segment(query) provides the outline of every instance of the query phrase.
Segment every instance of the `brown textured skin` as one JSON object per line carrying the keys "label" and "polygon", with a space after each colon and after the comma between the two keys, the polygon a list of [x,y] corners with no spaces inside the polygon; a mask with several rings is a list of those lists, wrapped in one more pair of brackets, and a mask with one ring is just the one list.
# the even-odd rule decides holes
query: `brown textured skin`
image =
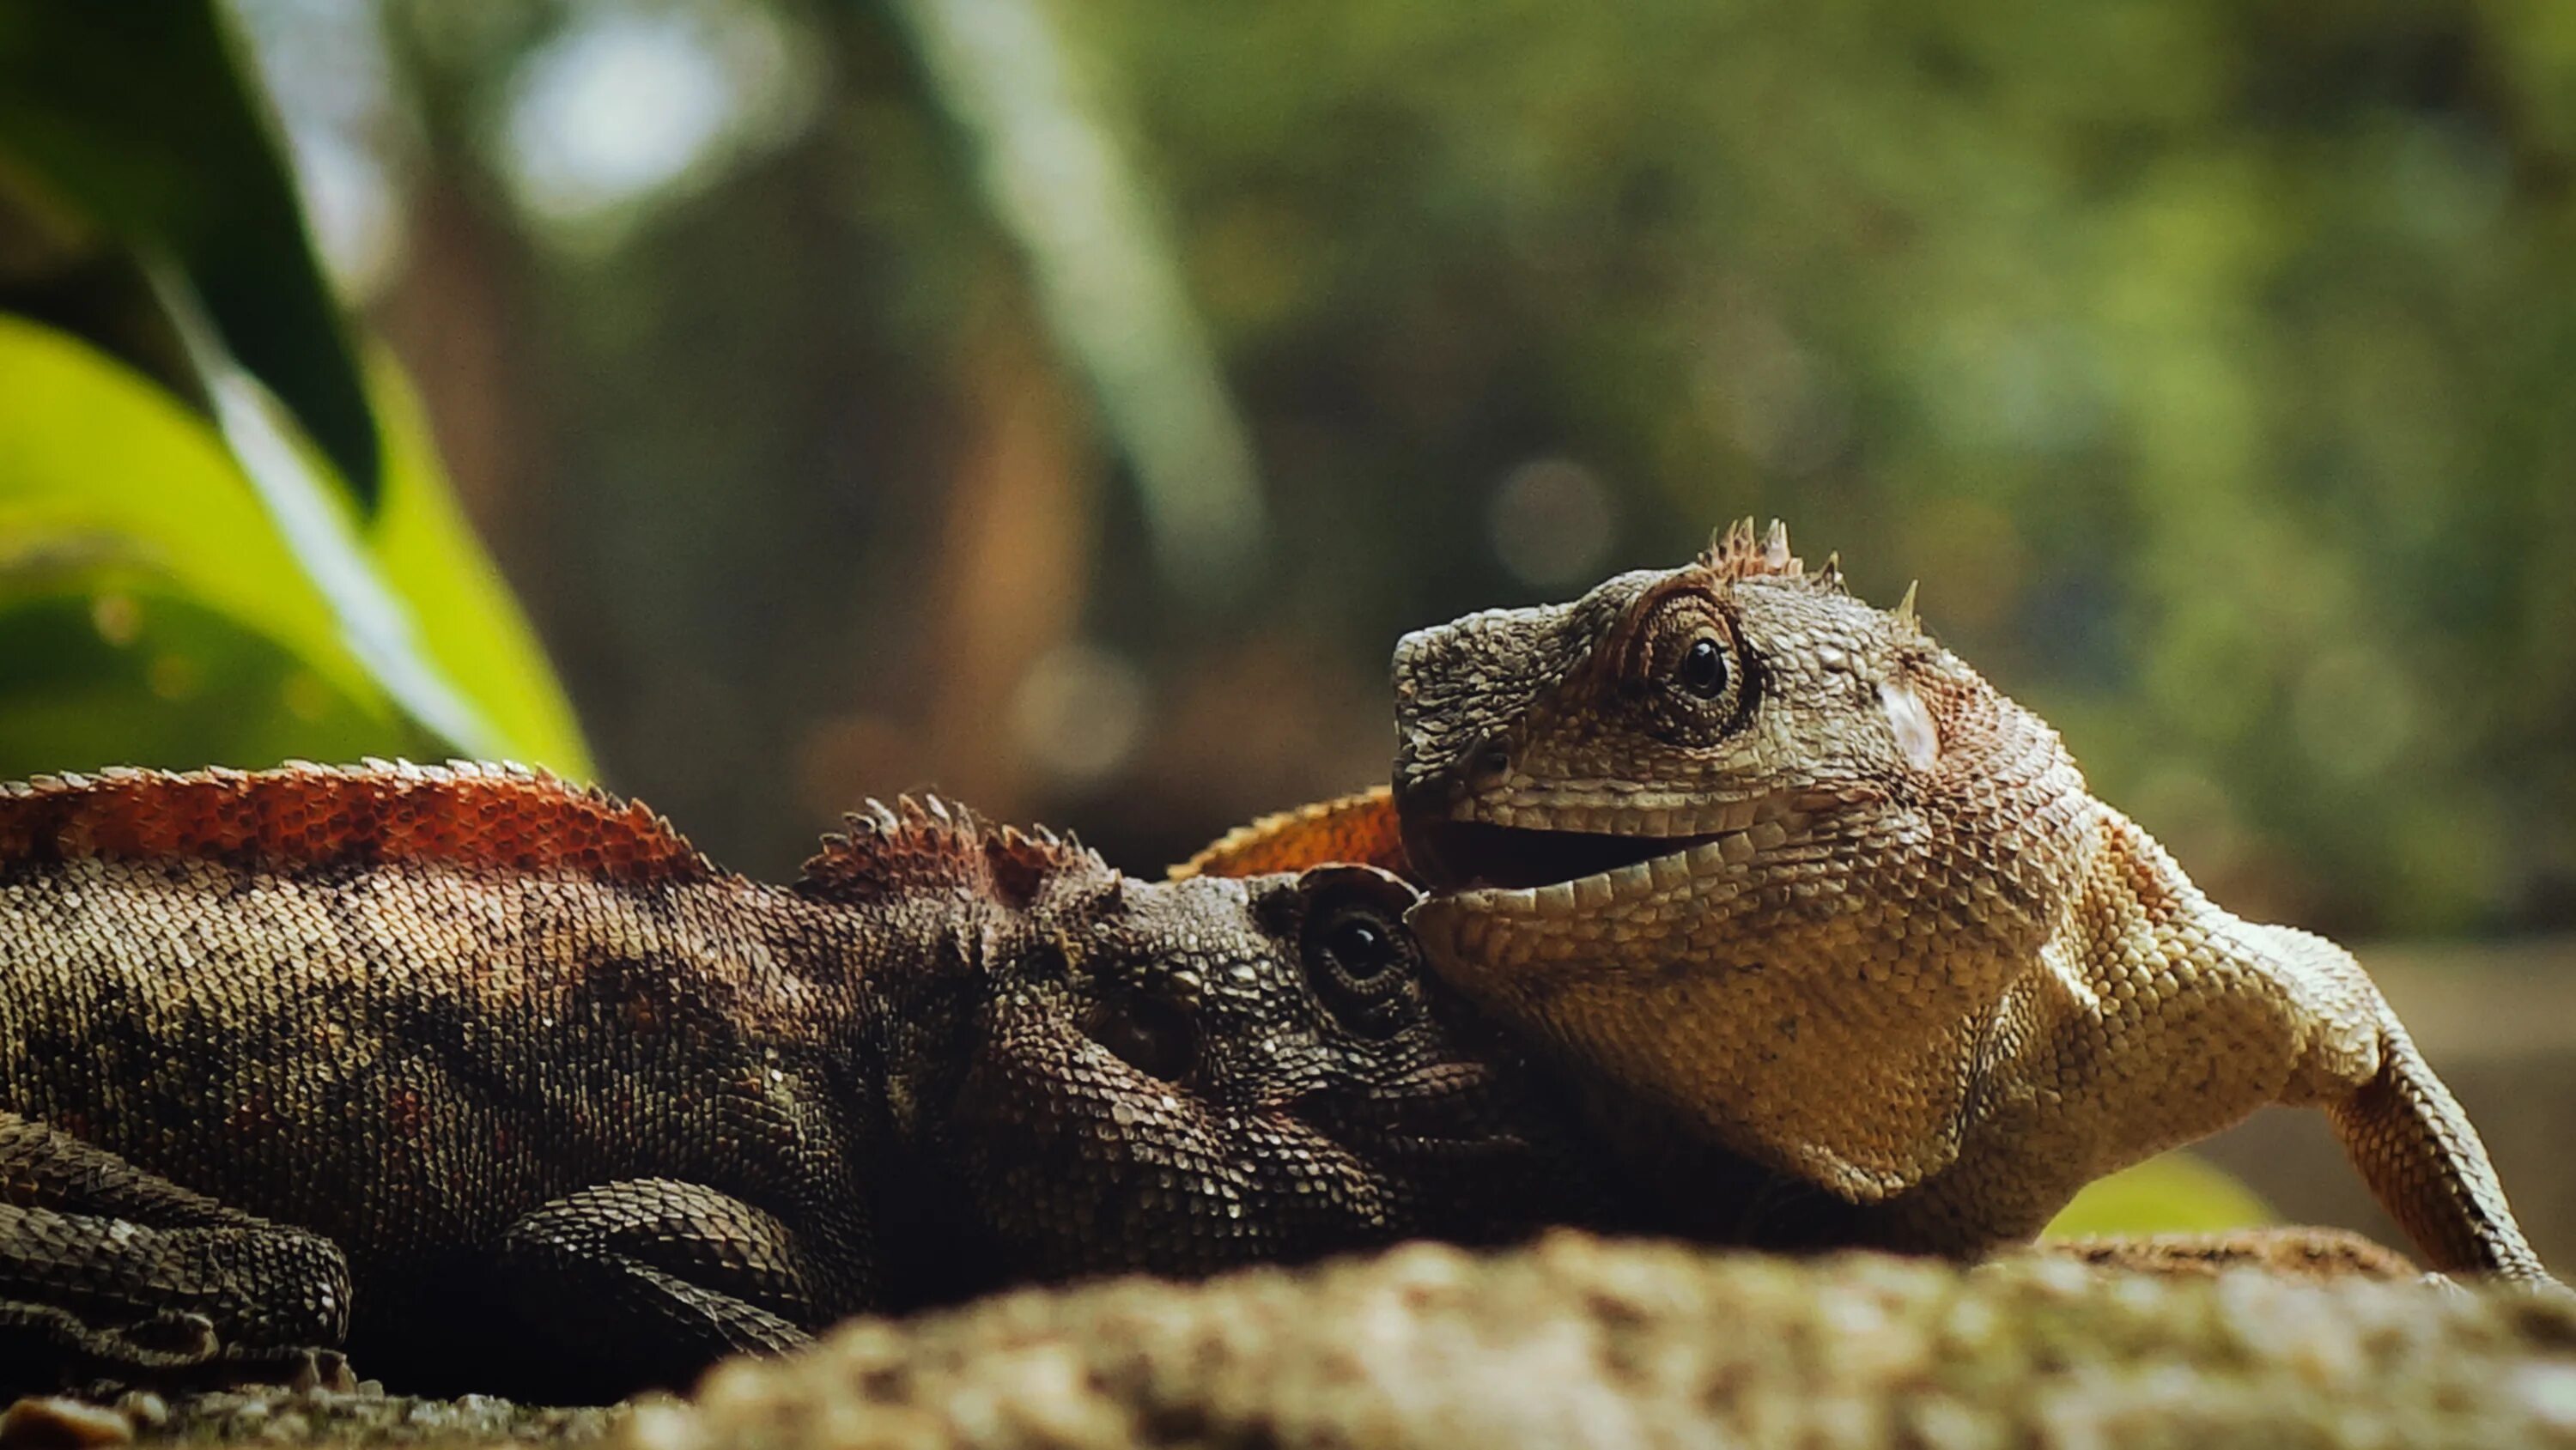
{"label": "brown textured skin", "polygon": [[2055,733],[1922,633],[1910,605],[1882,612],[1847,596],[1835,565],[1807,574],[1778,525],[1758,543],[1748,521],[1682,569],[1622,574],[1568,605],[1481,612],[1404,638],[1394,664],[1400,744],[1393,791],[1274,818],[1211,849],[1194,868],[1310,861],[1332,845],[1309,822],[1332,821],[1335,839],[1374,839],[1398,815],[1408,871],[1437,890],[1410,918],[1439,973],[1597,1078],[1639,1095],[1725,1146],[1867,1207],[1863,1236],[1892,1246],[1963,1255],[2030,1238],[2085,1182],[2279,1102],[2321,1105],[2375,1194],[2437,1268],[2545,1282],[2473,1129],[2351,955],[2318,936],[2242,921],[2209,901],[2144,830],[2092,796]]}
{"label": "brown textured skin", "polygon": [[1134,882],[1053,837],[994,829],[934,802],[870,809],[784,889],[720,871],[647,810],[514,768],[374,766],[174,775],[128,771],[0,788],[0,1379],[255,1365],[345,1343],[363,1368],[398,1385],[582,1397],[679,1382],[722,1352],[790,1346],[847,1313],[945,1301],[1006,1281],[1135,1269],[1185,1275],[1429,1234],[1487,1240],[1588,1211],[1590,1186],[1506,1055],[1464,1040],[1427,995],[1399,920],[1411,889],[1362,867],[1240,881]]}

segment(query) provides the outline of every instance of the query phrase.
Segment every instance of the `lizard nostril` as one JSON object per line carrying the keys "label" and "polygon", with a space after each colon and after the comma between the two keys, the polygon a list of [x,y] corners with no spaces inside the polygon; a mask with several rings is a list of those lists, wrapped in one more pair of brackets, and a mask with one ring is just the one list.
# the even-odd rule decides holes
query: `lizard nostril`
{"label": "lizard nostril", "polygon": [[1511,767],[1511,754],[1508,746],[1498,739],[1489,739],[1476,747],[1468,756],[1467,773],[1469,780],[1477,786],[1492,785],[1508,774]]}
{"label": "lizard nostril", "polygon": [[1177,1082],[1188,1074],[1198,1059],[1200,1040],[1198,1024],[1188,1012],[1171,1003],[1145,996],[1127,1001],[1096,1003],[1078,1024],[1085,1035],[1140,1072],[1166,1082]]}

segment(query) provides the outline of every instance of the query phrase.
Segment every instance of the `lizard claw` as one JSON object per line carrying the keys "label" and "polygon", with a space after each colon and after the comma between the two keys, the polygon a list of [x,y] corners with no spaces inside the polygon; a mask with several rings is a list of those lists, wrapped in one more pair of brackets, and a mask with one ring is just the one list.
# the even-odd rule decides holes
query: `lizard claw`
{"label": "lizard claw", "polygon": [[286,1382],[288,1387],[299,1394],[323,1390],[345,1394],[357,1393],[359,1386],[346,1355],[336,1350],[298,1350]]}
{"label": "lizard claw", "polygon": [[30,1327],[79,1359],[141,1371],[166,1371],[203,1365],[216,1358],[223,1346],[211,1319],[193,1311],[166,1311],[131,1323],[101,1328],[53,1306],[0,1302],[0,1325]]}
{"label": "lizard claw", "polygon": [[2471,1297],[2469,1290],[2455,1279],[2443,1273],[2427,1271],[2416,1280],[2419,1286],[2441,1293],[2446,1297],[2454,1299],[2465,1299]]}

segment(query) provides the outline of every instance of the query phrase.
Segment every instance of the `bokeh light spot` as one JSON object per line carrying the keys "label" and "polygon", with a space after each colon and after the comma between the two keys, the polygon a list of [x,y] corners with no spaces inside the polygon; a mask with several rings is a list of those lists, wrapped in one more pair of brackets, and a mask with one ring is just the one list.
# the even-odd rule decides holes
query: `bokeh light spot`
{"label": "bokeh light spot", "polygon": [[119,648],[130,646],[139,638],[142,627],[142,609],[131,595],[120,592],[101,593],[93,599],[90,612],[93,627],[104,642]]}
{"label": "bokeh light spot", "polygon": [[1075,641],[1048,651],[1031,666],[1012,696],[1011,727],[1019,751],[1058,783],[1074,786],[1091,785],[1114,774],[1131,758],[1142,737],[1147,718],[1148,688],[1139,670],[1123,656],[1098,645]]}
{"label": "bokeh light spot", "polygon": [[166,701],[182,701],[196,694],[203,683],[203,668],[197,661],[178,654],[163,654],[152,659],[146,667],[145,684],[152,694]]}
{"label": "bokeh light spot", "polygon": [[500,164],[521,206],[540,220],[574,228],[612,220],[650,199],[707,176],[730,154],[793,132],[811,112],[813,84],[777,17],[763,6],[700,6],[652,12],[595,11],[527,58],[517,73],[501,134]]}

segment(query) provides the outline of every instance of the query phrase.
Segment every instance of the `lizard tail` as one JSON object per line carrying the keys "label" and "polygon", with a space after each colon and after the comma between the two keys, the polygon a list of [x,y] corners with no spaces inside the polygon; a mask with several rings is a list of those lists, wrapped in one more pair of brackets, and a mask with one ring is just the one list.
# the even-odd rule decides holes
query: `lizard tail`
{"label": "lizard tail", "polygon": [[2458,1102],[2430,1068],[2399,1023],[2382,1009],[2380,1068],[2351,1094],[2326,1105],[2338,1139],[2376,1197],[2438,1270],[2448,1273],[2487,1275],[2527,1284],[2556,1285],[2519,1229],[2481,1139]]}

